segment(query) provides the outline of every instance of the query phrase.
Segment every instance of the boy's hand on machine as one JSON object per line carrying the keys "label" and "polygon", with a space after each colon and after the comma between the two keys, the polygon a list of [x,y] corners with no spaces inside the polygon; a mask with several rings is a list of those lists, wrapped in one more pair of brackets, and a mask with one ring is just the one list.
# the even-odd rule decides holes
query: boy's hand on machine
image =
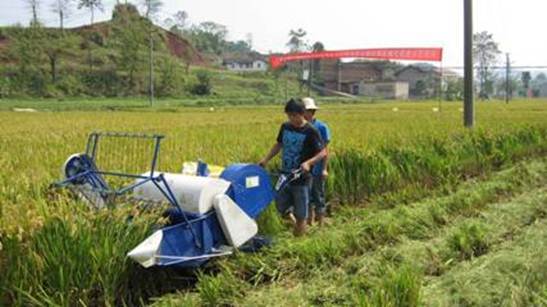
{"label": "boy's hand on machine", "polygon": [[322,179],[324,180],[328,178],[328,172],[327,170],[323,170],[322,175]]}
{"label": "boy's hand on machine", "polygon": [[310,172],[311,167],[309,163],[307,162],[305,162],[301,164],[301,169],[305,172],[307,173]]}
{"label": "boy's hand on machine", "polygon": [[264,168],[266,166],[267,162],[267,160],[263,159],[259,161],[258,164],[260,166]]}

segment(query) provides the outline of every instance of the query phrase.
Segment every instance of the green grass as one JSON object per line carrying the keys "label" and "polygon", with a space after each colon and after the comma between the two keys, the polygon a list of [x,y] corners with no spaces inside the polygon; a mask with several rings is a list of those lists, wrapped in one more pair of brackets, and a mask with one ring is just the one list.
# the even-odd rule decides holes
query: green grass
{"label": "green grass", "polygon": [[[384,246],[397,243],[397,238],[404,238],[406,234],[412,234],[418,221],[423,221],[428,215],[427,207],[439,204],[444,207],[455,206],[461,210],[457,212],[451,209],[452,214],[445,217],[449,219],[468,212],[467,207],[459,207],[460,201],[474,197],[469,203],[479,209],[505,195],[509,195],[527,188],[529,183],[544,184],[546,178],[542,177],[545,170],[545,163],[536,163],[524,168],[531,171],[522,171],[520,167],[504,172],[485,182],[471,182],[462,187],[458,192],[443,199],[433,198],[423,203],[416,203],[409,209],[413,211],[413,219],[397,219],[398,213],[401,209],[381,210],[376,213],[372,210],[367,210],[359,213],[352,209],[352,220],[350,221],[341,216],[334,226],[316,233],[309,237],[298,240],[291,238],[282,239],[270,252],[257,256],[246,256],[232,260],[228,260],[229,269],[224,268],[216,277],[215,283],[208,278],[208,283],[214,283],[220,289],[224,289],[229,285],[234,285],[232,278],[235,271],[237,276],[245,276],[249,283],[259,289],[264,286],[260,283],[271,283],[283,287],[288,280],[301,278],[305,280],[311,275],[332,271],[332,268],[344,263],[349,256],[372,251]],[[430,232],[434,234],[435,229],[444,225],[430,225]],[[366,266],[367,272],[361,273],[369,277],[369,270],[377,270],[371,266]],[[506,183],[508,178],[515,178],[511,186]],[[389,225],[389,229],[379,225]],[[238,298],[232,296],[232,301]]]}
{"label": "green grass", "polygon": [[[514,234],[514,240],[519,240],[534,225],[543,223],[546,197],[544,188],[531,188],[527,183],[514,190],[508,188],[515,196],[504,195],[499,189],[495,198],[484,196],[488,200],[484,206],[478,205],[476,215],[469,221],[464,212],[449,219],[451,222],[430,229],[432,238],[417,240],[409,240],[402,236],[401,242],[386,243],[367,251],[352,251],[335,261],[304,271],[300,269],[280,273],[281,277],[268,283],[256,286],[242,299],[233,296],[231,301],[239,305],[302,304],[350,305],[417,306],[423,303],[437,305],[437,295],[422,290],[436,280],[451,280],[452,271],[458,271],[459,264],[486,257],[515,242],[506,239],[508,234]],[[468,228],[470,224],[479,225],[491,243],[489,253],[468,259],[458,258],[459,250],[455,254],[450,243],[454,234]],[[474,193],[474,187],[487,186],[494,187],[499,184],[503,184],[505,176],[513,176],[519,172],[517,168],[478,184],[469,182],[467,187],[462,187],[460,191],[467,194]],[[532,182],[541,178],[534,186],[545,186],[545,161],[529,165],[525,168],[532,170]],[[303,239],[313,241],[317,245],[328,244],[321,239],[329,236],[334,228],[349,231],[348,222],[344,221],[329,229],[314,234],[317,238]],[[465,296],[469,294],[459,290],[456,284],[452,290],[440,284],[437,291],[447,291],[445,299],[454,298],[454,292],[459,296]],[[519,280],[524,278],[521,270],[514,270],[507,269],[503,275],[505,279],[518,276]],[[490,296],[484,296],[483,301],[500,299],[503,288],[498,286]],[[434,198],[421,204],[416,204],[412,207],[417,210],[429,203],[436,203]],[[284,257],[279,261],[290,263],[298,260],[290,257]],[[370,212],[369,221],[383,218]],[[454,301],[445,301],[442,305],[459,304]],[[525,261],[516,261],[516,265],[527,265]],[[238,263],[231,268],[236,271],[242,263]],[[536,288],[541,287],[542,283],[535,280]],[[216,279],[223,280],[224,275],[220,274]],[[266,254],[262,258],[267,259],[272,255]],[[482,289],[479,283],[476,289]]]}
{"label": "green grass", "polygon": [[545,282],[547,269],[547,258],[544,253],[547,234],[547,225],[544,219],[535,222],[515,235],[511,240],[504,241],[497,249],[482,257],[477,258],[472,261],[462,263],[454,267],[451,271],[439,278],[434,279],[423,289],[424,297],[429,299],[425,301],[429,306],[449,305],[472,306],[545,306],[547,302],[547,286]]}
{"label": "green grass", "polygon": [[285,83],[287,88],[288,97],[302,95],[295,81],[281,79],[277,81],[267,74],[257,77],[247,77],[230,72],[209,70],[213,76],[212,80],[213,94],[204,96],[194,96],[189,94],[175,98],[163,97],[155,97],[151,105],[149,98],[145,95],[132,97],[102,98],[95,97],[81,98],[61,97],[56,99],[50,98],[0,98],[0,110],[9,110],[30,108],[40,111],[65,111],[72,110],[105,111],[121,110],[138,111],[179,112],[179,107],[214,107],[246,105],[282,104],[285,100]]}

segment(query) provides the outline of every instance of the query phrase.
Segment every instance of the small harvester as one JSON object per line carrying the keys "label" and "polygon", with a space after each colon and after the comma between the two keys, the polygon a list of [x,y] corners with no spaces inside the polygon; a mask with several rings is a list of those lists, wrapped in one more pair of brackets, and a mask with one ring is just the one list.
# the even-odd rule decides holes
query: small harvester
{"label": "small harvester", "polygon": [[[211,171],[208,165],[200,161],[196,163],[186,163],[181,174],[157,171],[162,135],[106,132],[94,132],[89,135],[85,152],[71,155],[62,168],[64,178],[54,185],[61,187],[68,187],[93,207],[102,208],[111,206],[119,199],[130,199],[153,204],[160,203],[169,204],[165,214],[169,217],[169,224],[156,231],[126,255],[146,268],[154,266],[174,266],[192,268],[200,266],[212,258],[230,254],[245,244],[253,241],[257,234],[258,228],[255,220],[259,215],[273,200],[273,191],[269,174],[262,168],[254,164],[233,164]],[[131,164],[134,159],[144,166],[140,169]],[[121,149],[115,145],[120,143],[131,144]],[[120,160],[118,164],[111,163],[112,160]]]}

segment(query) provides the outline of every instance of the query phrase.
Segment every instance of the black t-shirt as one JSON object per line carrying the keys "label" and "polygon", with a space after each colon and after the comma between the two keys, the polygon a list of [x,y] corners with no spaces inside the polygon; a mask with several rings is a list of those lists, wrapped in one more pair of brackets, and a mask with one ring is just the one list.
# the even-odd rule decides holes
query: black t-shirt
{"label": "black t-shirt", "polygon": [[[323,148],[323,142],[318,131],[309,123],[307,123],[301,127],[295,127],[286,121],[280,128],[277,138],[277,142],[281,143],[283,148],[282,155],[282,172],[287,173],[299,168],[301,164],[318,154]],[[306,184],[309,177],[307,173],[303,178],[294,181],[293,184]]]}

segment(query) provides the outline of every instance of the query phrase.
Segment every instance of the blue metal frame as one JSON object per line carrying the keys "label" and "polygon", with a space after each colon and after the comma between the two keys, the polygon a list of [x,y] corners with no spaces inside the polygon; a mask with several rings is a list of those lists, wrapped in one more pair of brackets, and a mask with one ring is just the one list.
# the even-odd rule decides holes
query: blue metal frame
{"label": "blue metal frame", "polygon": [[[159,190],[173,207],[180,213],[183,218],[185,223],[189,225],[190,230],[193,236],[195,244],[199,248],[201,248],[201,244],[195,231],[186,213],[182,208],[165,179],[162,173],[155,175],[156,167],[160,149],[160,143],[164,136],[155,134],[126,133],[116,132],[94,132],[89,135],[85,154],[89,156],[93,164],[93,168],[61,181],[55,183],[56,186],[63,187],[71,185],[79,179],[84,178],[91,182],[95,190],[103,195],[111,194],[118,196],[131,191],[137,187],[151,181]],[[152,159],[150,165],[150,171],[148,176],[98,170],[95,164],[97,149],[99,142],[102,137],[139,138],[146,138],[154,140],[154,150]],[[143,179],[142,181],[123,187],[116,189],[111,189],[101,176],[111,176],[134,179]]]}

